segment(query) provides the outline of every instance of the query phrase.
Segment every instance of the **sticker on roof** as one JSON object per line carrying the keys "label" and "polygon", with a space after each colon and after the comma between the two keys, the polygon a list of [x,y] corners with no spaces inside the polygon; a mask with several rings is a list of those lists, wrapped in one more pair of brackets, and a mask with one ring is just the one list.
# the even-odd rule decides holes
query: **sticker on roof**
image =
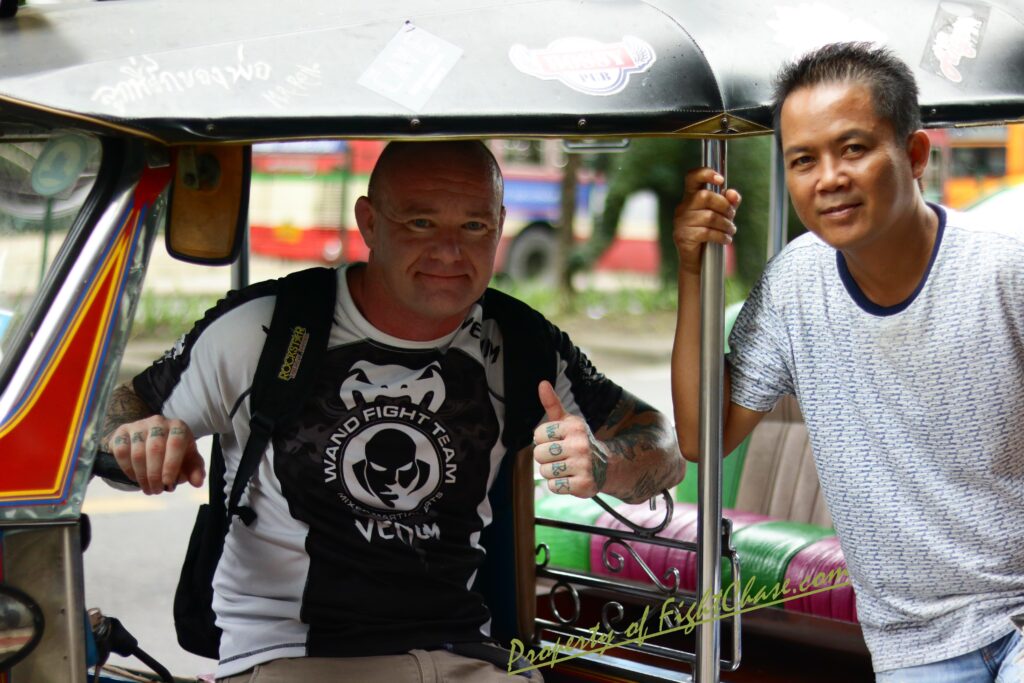
{"label": "sticker on roof", "polygon": [[953,83],[960,83],[970,79],[974,61],[978,55],[989,18],[989,7],[981,3],[967,2],[940,2],[936,12],[930,34],[930,39],[921,63],[921,67],[945,78]]}
{"label": "sticker on roof", "polygon": [[462,49],[422,29],[407,21],[358,79],[358,84],[411,110],[420,112],[462,55]]}
{"label": "sticker on roof", "polygon": [[545,80],[558,80],[572,89],[585,94],[607,96],[621,92],[627,85],[632,74],[647,71],[656,60],[655,51],[648,42],[632,36],[624,36],[621,42],[603,43],[589,38],[571,37],[557,39],[544,48],[532,49],[520,44],[513,45],[509,52],[509,58],[515,67],[526,74]]}

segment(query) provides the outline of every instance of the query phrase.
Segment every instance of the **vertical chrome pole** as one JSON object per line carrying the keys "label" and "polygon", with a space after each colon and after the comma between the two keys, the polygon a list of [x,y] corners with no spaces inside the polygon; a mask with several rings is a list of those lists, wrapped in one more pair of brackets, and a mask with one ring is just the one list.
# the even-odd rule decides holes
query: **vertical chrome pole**
{"label": "vertical chrome pole", "polygon": [[[697,627],[695,675],[697,683],[718,683],[720,675],[720,623],[709,610],[721,588],[720,566],[721,562],[722,489],[721,471],[722,455],[722,421],[724,360],[723,356],[724,342],[724,251],[721,244],[708,244],[704,252],[701,279],[701,330],[699,427],[698,498],[698,584],[697,599],[709,607],[706,612],[699,608],[695,610],[705,622]],[[726,178],[726,144],[724,140],[703,140],[703,165],[714,169]]]}
{"label": "vertical chrome pole", "polygon": [[242,233],[242,242],[238,257],[231,265],[231,289],[240,290],[249,284],[250,280],[250,241],[248,219],[246,225]]}
{"label": "vertical chrome pole", "polygon": [[771,151],[770,200],[770,219],[767,249],[767,259],[769,260],[779,253],[786,244],[788,232],[788,199],[785,181],[785,168],[783,156],[780,151],[778,133],[773,136]]}

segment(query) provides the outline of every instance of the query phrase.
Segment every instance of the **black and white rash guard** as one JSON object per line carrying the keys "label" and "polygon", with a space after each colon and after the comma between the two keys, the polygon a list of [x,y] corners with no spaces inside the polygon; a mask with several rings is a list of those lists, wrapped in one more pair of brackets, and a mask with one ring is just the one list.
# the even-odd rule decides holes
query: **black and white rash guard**
{"label": "black and white rash guard", "polygon": [[[475,305],[457,331],[429,342],[411,342],[386,335],[370,325],[352,302],[343,268],[338,270],[337,300],[328,351],[311,394],[298,418],[276,433],[245,496],[258,517],[252,527],[233,521],[214,580],[214,608],[222,635],[217,676],[231,675],[273,658],[304,656],[367,656],[483,639],[488,632],[489,614],[481,596],[470,589],[484,554],[478,539],[493,515],[486,497],[503,457],[504,393],[503,344],[537,342],[502,331],[481,305]],[[274,307],[275,283],[270,281],[232,294],[210,311],[165,356],[133,380],[136,391],[155,411],[188,423],[196,435],[221,434],[228,492],[249,431],[249,392]],[[601,375],[563,333],[550,326],[558,356],[556,389],[568,411],[583,415],[596,430],[621,397],[621,389]]]}

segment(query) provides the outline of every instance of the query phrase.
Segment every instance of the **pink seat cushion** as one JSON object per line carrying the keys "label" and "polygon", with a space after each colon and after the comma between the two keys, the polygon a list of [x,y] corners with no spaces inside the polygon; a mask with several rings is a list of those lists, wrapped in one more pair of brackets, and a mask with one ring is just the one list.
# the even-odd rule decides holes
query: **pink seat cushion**
{"label": "pink seat cushion", "polygon": [[[697,584],[697,570],[696,553],[634,541],[631,546],[647,564],[663,584],[671,586],[671,579],[665,579],[666,573],[673,567],[680,572],[680,587],[684,590],[695,591]],[[623,567],[620,572],[613,572],[606,567],[602,558],[602,549],[607,538],[593,534],[591,538],[591,571],[596,574],[648,582],[648,577],[634,559],[617,542],[611,545],[610,552],[615,552],[624,557]],[[697,505],[675,502],[672,522],[658,536],[696,543],[697,535]],[[647,503],[635,505],[623,504],[615,508],[616,512],[637,524],[647,527],[653,527],[663,519],[664,511],[662,507],[655,511],[650,510]],[[724,516],[732,520],[734,531],[754,523],[771,520],[767,516],[736,510],[723,510]],[[629,531],[628,527],[605,512],[594,522],[597,527]]]}
{"label": "pink seat cushion", "polygon": [[[839,576],[838,572],[846,570],[846,563],[837,537],[832,536],[820,540],[808,546],[795,555],[787,568],[786,577],[792,590],[800,591],[801,581],[805,583],[804,592],[817,590],[833,583],[848,583],[848,576]],[[854,592],[851,586],[844,586],[784,602],[785,609],[850,622],[857,622]],[[820,573],[824,574],[817,588],[813,584],[814,578]],[[829,578],[831,572],[837,572]]]}

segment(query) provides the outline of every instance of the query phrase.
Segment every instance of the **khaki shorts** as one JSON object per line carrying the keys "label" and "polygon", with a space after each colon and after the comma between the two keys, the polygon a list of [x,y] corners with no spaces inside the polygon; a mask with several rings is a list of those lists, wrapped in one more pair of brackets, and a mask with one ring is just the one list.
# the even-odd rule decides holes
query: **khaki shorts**
{"label": "khaki shorts", "polygon": [[280,659],[261,664],[242,674],[217,679],[218,683],[307,683],[311,681],[350,681],[362,683],[543,683],[542,677],[537,670],[528,671],[529,678],[524,675],[511,676],[506,670],[484,661],[456,655],[444,650],[413,650],[406,654],[366,657],[324,658],[302,658]]}

